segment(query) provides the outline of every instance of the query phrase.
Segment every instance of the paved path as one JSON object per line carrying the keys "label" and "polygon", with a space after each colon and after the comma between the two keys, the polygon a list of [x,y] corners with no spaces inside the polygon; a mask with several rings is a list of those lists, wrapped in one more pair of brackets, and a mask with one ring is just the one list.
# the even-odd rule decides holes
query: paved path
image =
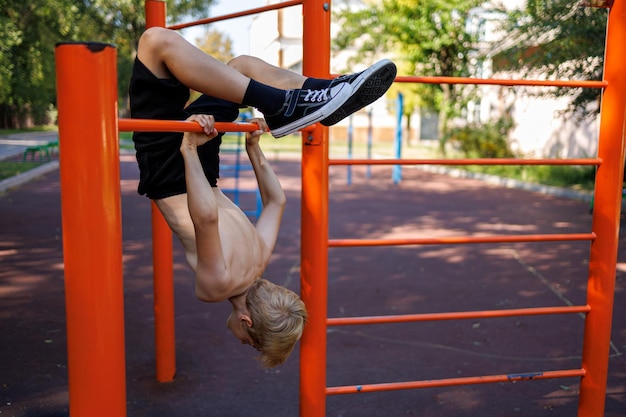
{"label": "paved path", "polygon": [[[180,245],[175,241],[177,373],[174,383],[160,385],[154,379],[153,312],[149,201],[136,194],[138,171],[132,156],[123,156],[121,161],[128,416],[165,417],[235,416],[288,417],[298,416],[298,351],[282,366],[272,370],[260,370],[252,349],[237,342],[224,326],[229,309],[226,303],[206,304],[193,299],[193,276],[186,266]],[[329,316],[375,315],[584,304],[589,245],[582,242],[530,244],[360,248],[336,248],[329,251]],[[67,417],[67,371],[59,178],[57,169],[0,196],[0,417]],[[332,386],[580,368],[582,317],[557,316],[329,328],[328,337],[328,385]],[[389,170],[375,167],[372,178],[366,181],[363,170],[352,170],[353,184],[346,186],[345,169],[335,167],[331,169],[330,238],[365,237],[447,236],[522,233],[574,233],[590,231],[591,223],[587,202],[484,184],[475,180],[458,178],[406,169],[403,182],[394,187]],[[576,415],[578,378],[327,397],[327,416],[512,417],[556,417]],[[276,251],[265,276],[292,289],[299,291],[300,167],[298,161],[279,161],[274,164],[287,194],[288,204]],[[620,245],[607,401],[605,417],[626,416],[626,245]]]}

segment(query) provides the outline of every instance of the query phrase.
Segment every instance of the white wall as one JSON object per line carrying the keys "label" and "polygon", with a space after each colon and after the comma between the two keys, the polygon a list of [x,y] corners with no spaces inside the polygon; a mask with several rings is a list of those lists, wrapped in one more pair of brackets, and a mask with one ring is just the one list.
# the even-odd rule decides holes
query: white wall
{"label": "white wall", "polygon": [[[529,157],[557,157],[566,158],[595,156],[597,152],[598,132],[598,117],[592,117],[585,120],[578,120],[565,111],[572,99],[572,95],[557,98],[541,97],[536,94],[550,90],[542,87],[510,87],[490,86],[481,88],[482,99],[480,103],[479,119],[483,122],[498,116],[511,105],[515,126],[509,138],[514,149]],[[498,15],[485,11],[482,15],[486,21],[485,26],[487,30],[485,36],[490,42],[484,46],[496,45],[509,35],[499,30]],[[512,79],[521,79],[517,74],[507,73],[493,73],[491,62],[487,60],[479,67],[480,76],[485,78]],[[506,0],[507,7],[523,5],[523,0]],[[544,74],[535,74],[529,77],[535,79],[545,79]],[[595,110],[590,106],[590,113]]]}

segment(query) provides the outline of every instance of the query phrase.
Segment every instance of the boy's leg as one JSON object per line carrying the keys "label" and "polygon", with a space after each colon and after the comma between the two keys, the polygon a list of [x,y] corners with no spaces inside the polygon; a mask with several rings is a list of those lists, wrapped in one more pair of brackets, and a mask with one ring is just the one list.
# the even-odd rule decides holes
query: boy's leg
{"label": "boy's leg", "polygon": [[[326,81],[327,85],[323,87],[319,85],[293,89],[278,89],[264,83],[253,81],[245,75],[208,55],[192,45],[179,35],[171,30],[160,28],[152,28],[143,33],[139,43],[138,58],[153,74],[160,78],[175,78],[188,87],[203,93],[231,101],[235,103],[254,106],[262,112],[273,135],[279,137],[294,133],[308,126],[321,121],[326,125],[332,125],[382,96],[392,83],[395,76],[395,65],[390,61],[381,61],[363,72]],[[289,76],[287,83],[299,84],[303,77]],[[274,67],[272,75],[287,72]],[[261,69],[270,68],[269,64],[264,64]],[[276,77],[266,75],[267,79]],[[347,103],[347,108],[341,108]]]}
{"label": "boy's leg", "polygon": [[396,67],[391,61],[385,60],[379,62],[363,72],[340,76],[333,81],[306,77],[297,73],[274,66],[256,57],[242,55],[231,60],[228,65],[250,78],[270,86],[286,90],[291,89],[322,89],[327,88],[334,83],[345,82],[349,83],[354,92],[348,100],[336,111],[321,121],[322,125],[331,126],[378,99],[388,88],[394,80],[396,75]]}
{"label": "boy's leg", "polygon": [[333,125],[383,96],[395,80],[396,72],[396,66],[390,60],[382,60],[362,72],[341,76],[329,82],[326,88],[313,89],[305,88],[289,91],[283,107],[280,112],[275,115],[264,115],[274,137],[280,137],[302,129],[312,124],[319,122],[326,126]]}
{"label": "boy's leg", "polygon": [[256,57],[245,55],[241,55],[231,60],[227,65],[248,77],[264,84],[277,88],[285,90],[302,88],[308,78],[295,72],[283,69],[270,64]]}
{"label": "boy's leg", "polygon": [[138,58],[157,78],[176,78],[183,84],[192,89],[213,96],[221,98],[241,104],[249,82],[249,78],[229,67],[225,64],[200,50],[188,42],[177,33],[168,29],[158,28],[152,28],[145,31],[139,42],[138,51]]}

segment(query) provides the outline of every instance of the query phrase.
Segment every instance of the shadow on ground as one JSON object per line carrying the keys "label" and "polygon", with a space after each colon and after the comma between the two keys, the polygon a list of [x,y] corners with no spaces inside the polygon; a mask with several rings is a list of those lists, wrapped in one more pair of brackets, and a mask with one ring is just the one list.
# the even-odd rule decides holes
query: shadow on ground
{"label": "shadow on ground", "polygon": [[[138,171],[131,157],[121,161],[127,363],[128,416],[297,416],[299,375],[297,350],[286,364],[273,370],[261,370],[252,350],[232,338],[225,325],[227,304],[203,304],[193,298],[192,275],[185,265],[181,248],[175,241],[177,375],[174,383],[162,384],[155,382],[149,201],[135,193]],[[415,313],[584,304],[589,244],[582,242],[557,243],[450,245],[362,248],[334,248],[329,251],[329,317]],[[57,171],[0,196],[0,289],[2,342],[0,346],[0,410],[2,417],[60,417],[68,415],[67,370],[59,180]],[[334,386],[569,369],[581,366],[583,317],[572,315],[328,328],[328,386]],[[373,168],[371,178],[365,178],[365,170],[353,169],[351,186],[346,184],[345,167],[331,167],[330,238],[378,238],[429,237],[525,233],[586,233],[592,228],[587,203],[521,191],[491,187],[475,180],[457,179],[406,168],[402,183],[393,186],[390,168]],[[327,397],[327,416],[435,416],[439,417],[576,416],[579,380],[563,379]],[[274,258],[265,275],[273,281],[299,291],[300,169],[298,161],[281,161],[274,164],[287,193],[288,206]],[[626,253],[620,245],[606,413],[610,417],[626,415],[626,294],[625,287]]]}

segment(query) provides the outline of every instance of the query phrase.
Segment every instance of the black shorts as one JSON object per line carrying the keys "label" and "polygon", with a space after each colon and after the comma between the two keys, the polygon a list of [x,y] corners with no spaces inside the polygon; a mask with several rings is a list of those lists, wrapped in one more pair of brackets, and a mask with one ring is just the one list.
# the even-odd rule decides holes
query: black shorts
{"label": "black shorts", "polygon": [[[158,79],[136,58],[133,68],[129,92],[130,96],[131,117],[141,119],[176,120],[185,120],[192,114],[212,114],[217,122],[233,122],[239,115],[239,106],[234,103],[205,95],[200,96],[197,100],[186,106],[189,99],[189,89],[174,79]],[[178,132],[135,132],[133,136],[140,173],[138,192],[152,199],[158,199],[185,193],[186,189],[183,160],[180,149],[183,134]],[[206,176],[211,186],[216,187],[219,176],[219,150],[222,134],[197,149]]]}

